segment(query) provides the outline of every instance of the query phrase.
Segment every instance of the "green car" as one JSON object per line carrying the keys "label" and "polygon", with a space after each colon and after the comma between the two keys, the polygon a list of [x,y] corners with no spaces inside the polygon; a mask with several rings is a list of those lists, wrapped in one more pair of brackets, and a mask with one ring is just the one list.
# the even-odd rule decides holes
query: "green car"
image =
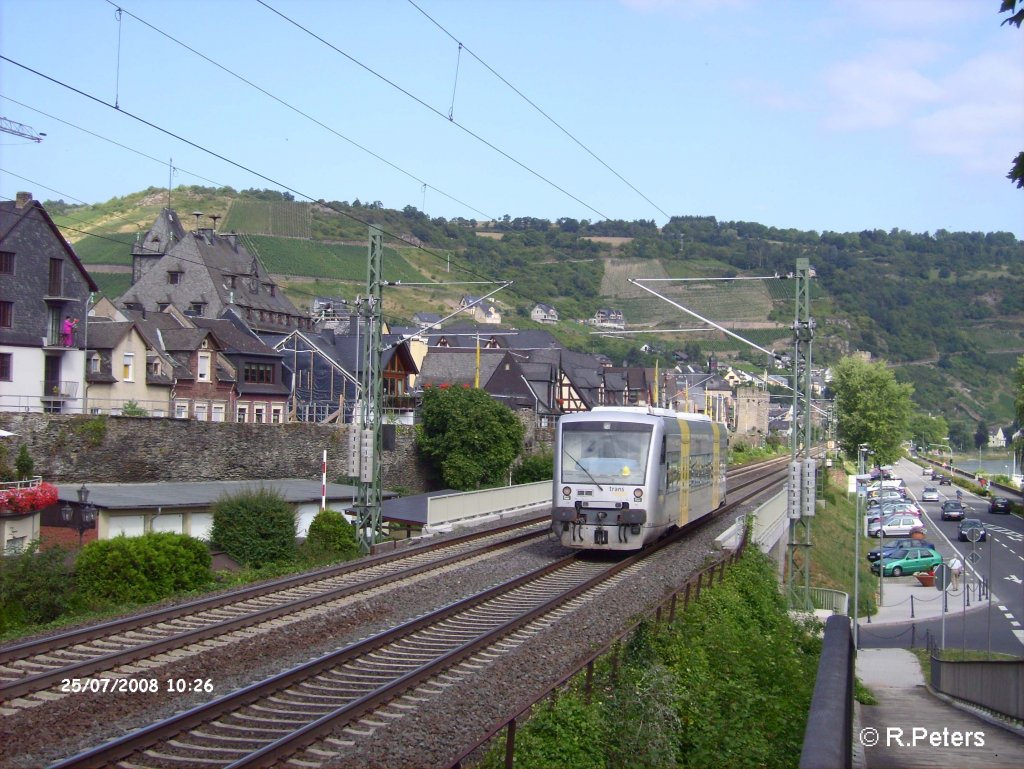
{"label": "green car", "polygon": [[[919,572],[927,572],[943,562],[942,556],[932,549],[924,547],[913,547],[897,550],[884,559],[884,575],[896,577],[913,574]],[[871,572],[879,574],[879,562],[877,561],[871,564]]]}

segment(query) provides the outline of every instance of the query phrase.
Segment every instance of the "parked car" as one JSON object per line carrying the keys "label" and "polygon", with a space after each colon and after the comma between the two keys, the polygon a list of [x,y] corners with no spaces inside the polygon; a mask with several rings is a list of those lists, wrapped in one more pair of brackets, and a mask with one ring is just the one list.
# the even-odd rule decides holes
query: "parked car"
{"label": "parked car", "polygon": [[884,552],[885,557],[889,557],[891,553],[897,550],[905,550],[914,547],[923,547],[931,550],[935,550],[935,545],[925,539],[907,538],[902,538],[883,543],[880,547],[869,551],[866,558],[871,562],[880,560]]}
{"label": "parked car", "polygon": [[923,491],[920,498],[923,501],[939,501],[940,497],[937,487],[933,486],[926,486]]}
{"label": "parked car", "polygon": [[923,511],[913,502],[902,501],[904,502],[885,503],[869,513],[869,515],[876,515],[882,518],[900,514],[908,514],[920,517]]}
{"label": "parked car", "polygon": [[881,561],[872,563],[871,571],[877,575],[883,567],[885,576],[899,577],[903,575],[929,571],[942,562],[942,557],[935,550],[924,547],[911,547],[911,548],[895,550]]}
{"label": "parked car", "polygon": [[892,537],[901,536],[905,537],[917,531],[924,533],[925,529],[919,517],[911,515],[895,515],[880,521],[869,524],[868,531],[869,536],[880,537]]}
{"label": "parked car", "polygon": [[1009,499],[1004,497],[992,497],[989,502],[988,513],[1010,513],[1011,503]]}
{"label": "parked car", "polygon": [[958,541],[971,541],[968,532],[972,529],[979,529],[981,533],[976,541],[987,541],[987,532],[983,523],[980,519],[972,518],[965,518],[960,523],[958,529]]}
{"label": "parked car", "polygon": [[941,520],[963,520],[966,515],[966,511],[963,505],[960,501],[952,499],[946,499],[941,506]]}

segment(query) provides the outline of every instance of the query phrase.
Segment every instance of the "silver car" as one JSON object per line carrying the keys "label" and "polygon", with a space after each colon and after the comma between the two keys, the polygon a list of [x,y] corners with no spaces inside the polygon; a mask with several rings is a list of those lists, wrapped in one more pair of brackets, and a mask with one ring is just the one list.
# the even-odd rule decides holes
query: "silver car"
{"label": "silver car", "polygon": [[925,533],[925,527],[917,516],[901,514],[891,516],[881,521],[874,521],[868,525],[868,535],[874,537],[883,537],[908,536],[915,532]]}
{"label": "silver car", "polygon": [[929,486],[925,487],[921,495],[921,501],[939,501],[940,497],[937,487]]}

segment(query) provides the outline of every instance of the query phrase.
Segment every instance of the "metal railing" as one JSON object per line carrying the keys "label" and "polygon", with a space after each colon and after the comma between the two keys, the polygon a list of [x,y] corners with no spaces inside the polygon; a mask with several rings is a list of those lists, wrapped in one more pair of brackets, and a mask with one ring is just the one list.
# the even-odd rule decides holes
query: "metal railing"
{"label": "metal railing", "polygon": [[809,611],[814,610],[830,611],[834,614],[847,616],[849,608],[849,595],[844,592],[832,589],[814,587],[792,586],[788,597],[790,608]]}
{"label": "metal railing", "polygon": [[38,487],[42,482],[42,476],[33,476],[32,478],[20,481],[4,482],[0,482],[0,491],[16,489]]}
{"label": "metal railing", "polygon": [[41,381],[42,398],[63,398],[76,399],[80,382],[76,381],[57,380],[47,381]]}

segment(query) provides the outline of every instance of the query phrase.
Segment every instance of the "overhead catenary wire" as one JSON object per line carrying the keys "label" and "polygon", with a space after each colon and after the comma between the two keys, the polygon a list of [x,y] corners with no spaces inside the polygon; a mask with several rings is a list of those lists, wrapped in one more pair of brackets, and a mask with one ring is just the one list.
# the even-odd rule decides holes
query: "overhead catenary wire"
{"label": "overhead catenary wire", "polygon": [[[292,193],[311,202],[319,202],[319,199],[275,179],[198,143],[182,136],[149,120],[124,109],[117,109],[107,101],[0,53],[0,59],[98,104],[105,106],[127,117],[263,180]],[[382,230],[384,235],[431,256],[447,265],[450,259],[450,254],[441,254],[387,230]],[[369,227],[372,223],[347,211],[326,203],[326,207],[354,221]],[[465,265],[456,262],[455,267],[461,272],[486,280],[494,280]],[[514,293],[530,301],[535,300],[513,290]]]}
{"label": "overhead catenary wire", "polygon": [[297,107],[229,68],[131,12],[118,6],[110,0],[106,0],[109,4],[114,5],[117,9],[151,30],[192,53],[217,68],[261,93],[281,105],[324,129],[338,138],[346,142],[398,172],[422,185],[431,189],[448,199],[490,220],[494,221],[495,217],[456,197],[442,189],[430,184],[409,171],[340,132],[331,126]]}
{"label": "overhead catenary wire", "polygon": [[[531,106],[535,110],[605,168],[669,220],[671,217],[666,211],[631,183],[538,105],[476,54],[460,40],[412,0],[407,0],[411,5],[446,35],[454,41],[458,43],[460,56],[463,49],[486,69]],[[453,106],[454,104],[454,90],[453,92]]]}
{"label": "overhead catenary wire", "polygon": [[314,32],[262,0],[255,0],[259,4],[367,72],[376,77],[434,114],[455,126],[476,140],[548,185],[604,219],[610,219],[610,217],[520,160],[459,122],[451,118],[388,78],[379,73]]}

